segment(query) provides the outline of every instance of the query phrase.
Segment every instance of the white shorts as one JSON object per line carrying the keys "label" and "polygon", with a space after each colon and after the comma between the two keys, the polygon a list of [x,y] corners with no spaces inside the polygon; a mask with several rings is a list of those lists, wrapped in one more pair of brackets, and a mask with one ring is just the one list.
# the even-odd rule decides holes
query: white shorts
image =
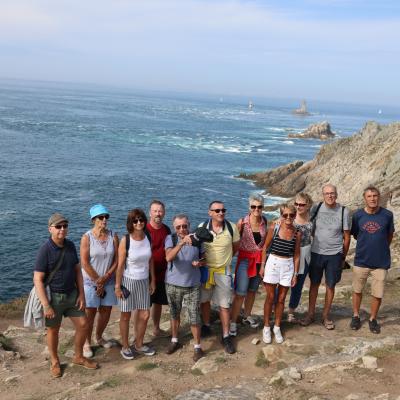
{"label": "white shorts", "polygon": [[265,269],[263,282],[271,284],[278,284],[285,287],[290,287],[294,272],[294,265],[293,258],[283,259],[285,258],[280,258],[274,255],[270,254],[268,257]]}
{"label": "white shorts", "polygon": [[214,274],[215,285],[208,289],[206,289],[203,284],[201,291],[201,303],[209,302],[210,301],[219,306],[223,308],[230,308],[232,296],[232,277],[228,275],[218,274]]}

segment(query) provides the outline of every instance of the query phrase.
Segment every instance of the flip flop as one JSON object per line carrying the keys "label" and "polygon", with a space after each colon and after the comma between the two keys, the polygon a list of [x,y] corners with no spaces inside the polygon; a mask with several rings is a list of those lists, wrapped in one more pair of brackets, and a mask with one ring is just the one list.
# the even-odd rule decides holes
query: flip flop
{"label": "flip flop", "polygon": [[303,326],[308,326],[315,322],[315,317],[313,316],[307,315],[304,319],[300,320],[300,325]]}
{"label": "flip flop", "polygon": [[331,320],[325,319],[321,321],[323,322],[322,323],[327,330],[333,330],[335,329],[335,325],[333,321]]}

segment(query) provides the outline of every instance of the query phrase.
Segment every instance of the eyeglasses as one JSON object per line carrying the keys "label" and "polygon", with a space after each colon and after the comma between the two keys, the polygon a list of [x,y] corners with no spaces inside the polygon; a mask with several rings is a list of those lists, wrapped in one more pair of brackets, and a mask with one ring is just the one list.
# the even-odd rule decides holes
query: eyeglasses
{"label": "eyeglasses", "polygon": [[294,206],[299,207],[304,207],[308,204],[304,203],[298,203],[296,202],[295,201]]}
{"label": "eyeglasses", "polygon": [[142,218],[136,218],[138,219],[133,219],[132,222],[133,224],[144,223],[144,219]]}
{"label": "eyeglasses", "polygon": [[175,230],[186,229],[188,228],[188,225],[186,224],[181,224],[183,225],[179,225],[175,226]]}
{"label": "eyeglasses", "polygon": [[224,208],[220,209],[213,209],[209,211],[213,211],[218,214],[218,213],[222,213],[225,214],[227,210]]}
{"label": "eyeglasses", "polygon": [[338,195],[334,192],[330,192],[326,193],[323,193],[324,196],[334,196]]}
{"label": "eyeglasses", "polygon": [[291,213],[289,214],[286,213],[281,215],[282,217],[282,218],[286,219],[291,218],[289,219],[293,219],[297,216],[296,215],[295,213]]}
{"label": "eyeglasses", "polygon": [[250,207],[252,210],[259,209],[257,210],[262,210],[263,208],[263,206],[261,205],[250,205]]}
{"label": "eyeglasses", "polygon": [[58,230],[64,229],[64,230],[68,228],[68,224],[64,223],[66,224],[60,224],[54,225],[52,226]]}
{"label": "eyeglasses", "polygon": [[102,221],[105,219],[107,220],[109,219],[109,215],[107,214],[105,215],[101,215],[97,216],[98,219]]}

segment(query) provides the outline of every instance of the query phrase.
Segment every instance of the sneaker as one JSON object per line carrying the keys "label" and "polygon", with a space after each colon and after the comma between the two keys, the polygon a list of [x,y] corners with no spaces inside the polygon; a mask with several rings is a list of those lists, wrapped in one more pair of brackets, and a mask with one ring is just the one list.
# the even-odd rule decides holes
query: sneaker
{"label": "sneaker", "polygon": [[96,341],[98,346],[102,347],[106,349],[109,349],[113,347],[113,343],[110,341],[103,339],[105,338],[101,338]]}
{"label": "sneaker", "polygon": [[376,319],[372,319],[374,320],[369,320],[369,328],[372,333],[379,334],[381,331],[380,325],[378,323]]}
{"label": "sneaker", "polygon": [[210,326],[208,325],[202,325],[201,330],[201,337],[207,337],[212,335],[212,331]]}
{"label": "sneaker", "polygon": [[283,343],[284,339],[281,332],[280,327],[278,327],[274,326],[273,331],[275,338],[276,343],[280,344]]}
{"label": "sneaker", "polygon": [[200,359],[205,356],[205,354],[201,348],[195,348],[194,351],[193,357],[193,361],[196,362]]}
{"label": "sneaker", "polygon": [[132,360],[134,359],[134,355],[131,349],[130,348],[124,349],[125,348],[121,349],[120,353],[123,358],[128,360]]}
{"label": "sneaker", "polygon": [[236,351],[233,344],[232,340],[230,336],[228,336],[223,338],[222,339],[222,343],[224,347],[225,352],[229,354],[234,354]]}
{"label": "sneaker", "polygon": [[86,358],[92,358],[93,356],[94,355],[90,345],[86,345],[86,343],[83,348],[83,356]]}
{"label": "sneaker", "polygon": [[232,336],[236,337],[237,335],[237,323],[233,322],[230,322],[230,324],[229,335]]}
{"label": "sneaker", "polygon": [[136,348],[135,346],[134,351],[135,351],[140,354],[142,354],[146,356],[151,356],[155,355],[156,352],[155,349],[151,348],[150,346],[144,345],[140,348]]}
{"label": "sneaker", "polygon": [[295,315],[292,313],[288,313],[287,317],[287,321],[290,323],[294,323],[297,322]]}
{"label": "sneaker", "polygon": [[350,327],[353,330],[359,330],[361,326],[361,321],[359,317],[360,316],[353,316],[351,320]]}
{"label": "sneaker", "polygon": [[172,354],[176,351],[182,347],[182,346],[183,345],[178,342],[170,342],[170,343],[167,348],[166,354]]}
{"label": "sneaker", "polygon": [[258,321],[254,318],[252,316],[248,316],[248,317],[242,319],[242,324],[247,325],[248,325],[252,328],[258,328],[259,324],[259,321]]}
{"label": "sneaker", "polygon": [[263,342],[267,344],[270,344],[272,342],[271,331],[270,327],[264,327],[263,330]]}

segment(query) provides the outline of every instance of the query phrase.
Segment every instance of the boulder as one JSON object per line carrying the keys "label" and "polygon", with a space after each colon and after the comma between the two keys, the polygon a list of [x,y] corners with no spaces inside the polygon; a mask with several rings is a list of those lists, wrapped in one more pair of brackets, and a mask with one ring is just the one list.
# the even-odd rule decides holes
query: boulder
{"label": "boulder", "polygon": [[371,369],[376,369],[377,367],[377,358],[372,356],[363,356],[362,358],[363,366],[364,368]]}
{"label": "boulder", "polygon": [[293,138],[297,138],[308,139],[310,138],[315,139],[326,140],[335,137],[335,133],[331,132],[330,124],[326,121],[314,124],[311,124],[304,132],[296,134],[289,134],[288,137]]}

